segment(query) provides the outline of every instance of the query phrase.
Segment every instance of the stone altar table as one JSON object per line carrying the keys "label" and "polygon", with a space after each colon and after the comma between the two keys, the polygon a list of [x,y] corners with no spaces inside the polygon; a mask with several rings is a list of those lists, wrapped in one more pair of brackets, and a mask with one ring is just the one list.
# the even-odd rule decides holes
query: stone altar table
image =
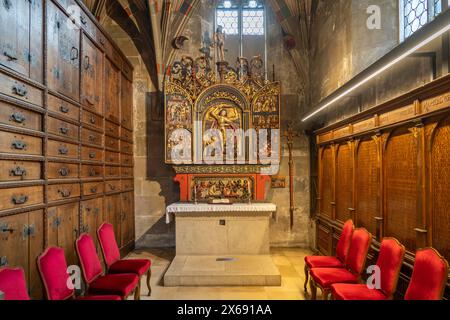
{"label": "stone altar table", "polygon": [[164,286],[238,286],[242,285],[265,286],[281,286],[281,275],[271,259],[269,232],[270,220],[276,211],[276,205],[267,203],[231,204],[211,204],[177,203],[166,207],[166,221],[170,222],[175,215],[176,227],[176,256],[164,277]]}

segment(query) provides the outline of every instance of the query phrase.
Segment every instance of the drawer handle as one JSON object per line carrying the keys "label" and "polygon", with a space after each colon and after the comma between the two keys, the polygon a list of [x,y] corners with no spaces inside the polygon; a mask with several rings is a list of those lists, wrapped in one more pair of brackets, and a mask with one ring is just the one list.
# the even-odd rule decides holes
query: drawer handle
{"label": "drawer handle", "polygon": [[60,217],[56,217],[53,222],[53,226],[56,228],[57,228],[61,225],[62,221]]}
{"label": "drawer handle", "polygon": [[95,135],[89,135],[88,139],[89,139],[90,142],[95,142],[96,140],[96,139]]}
{"label": "drawer handle", "polygon": [[115,185],[109,184],[109,186],[112,191],[116,190],[116,186]]}
{"label": "drawer handle", "polygon": [[6,224],[1,224],[0,227],[0,233],[7,233],[5,232],[13,233],[14,231],[14,229],[7,226],[9,225]]}
{"label": "drawer handle", "polygon": [[91,193],[96,193],[97,192],[97,188],[95,187],[93,187],[90,189]]}
{"label": "drawer handle", "polygon": [[90,119],[91,124],[95,124],[96,122],[96,120],[94,116],[91,116]]}
{"label": "drawer handle", "polygon": [[87,23],[87,22],[86,18],[82,15],[80,15],[80,20],[83,25],[86,25]]}
{"label": "drawer handle", "polygon": [[67,155],[69,151],[67,147],[63,146],[61,146],[58,150],[59,154],[62,155]]}
{"label": "drawer handle", "polygon": [[108,128],[109,132],[113,132],[115,130],[111,127]]}
{"label": "drawer handle", "polygon": [[58,170],[58,171],[61,176],[65,177],[69,175],[70,171],[71,170],[65,167],[63,167]]}
{"label": "drawer handle", "polygon": [[96,153],[94,152],[90,152],[89,154],[89,158],[93,159],[94,158],[96,157]]}
{"label": "drawer handle", "polygon": [[90,57],[86,55],[84,59],[84,66],[85,70],[91,69],[90,68]]}
{"label": "drawer handle", "polygon": [[97,173],[95,169],[91,168],[89,171],[89,176],[91,176],[92,177],[97,175]]}
{"label": "drawer handle", "polygon": [[69,190],[58,190],[58,192],[61,196],[61,197],[65,198],[70,197],[71,193],[71,191]]}
{"label": "drawer handle", "polygon": [[60,133],[66,135],[69,133],[69,128],[65,127],[60,127],[62,128],[58,128],[60,129]]}
{"label": "drawer handle", "polygon": [[29,199],[28,196],[24,195],[19,195],[21,196],[13,196],[11,199],[12,203],[15,205],[20,205],[25,204],[28,200]]}
{"label": "drawer handle", "polygon": [[11,145],[13,149],[19,150],[23,150],[26,149],[27,145],[24,141],[16,140],[17,141],[13,141]]}
{"label": "drawer handle", "polygon": [[71,56],[70,54],[71,60],[75,60],[78,59],[79,55],[79,52],[77,48],[76,47],[72,47],[71,52]]}
{"label": "drawer handle", "polygon": [[60,106],[60,111],[63,113],[67,114],[70,110],[70,108],[63,105]]}
{"label": "drawer handle", "polygon": [[6,256],[2,256],[1,258],[0,256],[0,267],[3,267],[8,265],[8,260]]}
{"label": "drawer handle", "polygon": [[6,56],[7,57],[9,61],[13,61],[18,60],[16,55],[11,51],[13,50],[7,49],[4,52],[4,56]]}
{"label": "drawer handle", "polygon": [[10,120],[21,124],[26,121],[26,116],[23,114],[19,112],[15,112],[10,116]]}
{"label": "drawer handle", "polygon": [[110,140],[110,145],[114,145],[114,141],[112,140]]}
{"label": "drawer handle", "polygon": [[14,94],[15,94],[22,97],[26,96],[28,92],[26,86],[23,84],[14,84],[12,88]]}
{"label": "drawer handle", "polygon": [[15,168],[10,170],[10,174],[11,176],[20,177],[26,176],[27,172],[26,169],[19,166]]}

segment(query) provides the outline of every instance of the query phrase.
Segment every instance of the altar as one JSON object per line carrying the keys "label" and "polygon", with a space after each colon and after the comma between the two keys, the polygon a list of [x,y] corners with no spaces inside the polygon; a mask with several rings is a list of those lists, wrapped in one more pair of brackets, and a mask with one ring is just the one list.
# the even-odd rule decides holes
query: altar
{"label": "altar", "polygon": [[269,234],[270,221],[275,215],[276,205],[268,203],[261,203],[213,204],[177,203],[167,207],[166,214],[167,223],[175,217],[176,231],[176,256],[164,278],[164,286],[237,286],[241,285],[264,286],[281,286],[281,275],[270,257]]}

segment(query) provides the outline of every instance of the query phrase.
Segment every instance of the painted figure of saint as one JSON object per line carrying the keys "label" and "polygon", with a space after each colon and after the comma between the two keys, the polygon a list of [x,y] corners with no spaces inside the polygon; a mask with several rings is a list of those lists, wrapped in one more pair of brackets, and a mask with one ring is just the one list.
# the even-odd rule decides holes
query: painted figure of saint
{"label": "painted figure of saint", "polygon": [[231,130],[235,131],[239,129],[235,122],[235,121],[239,119],[239,114],[234,110],[230,108],[228,112],[225,108],[216,107],[210,113],[211,117],[215,119],[212,125],[211,129],[217,129],[221,131],[223,141],[223,145],[225,145],[227,138],[227,130]]}

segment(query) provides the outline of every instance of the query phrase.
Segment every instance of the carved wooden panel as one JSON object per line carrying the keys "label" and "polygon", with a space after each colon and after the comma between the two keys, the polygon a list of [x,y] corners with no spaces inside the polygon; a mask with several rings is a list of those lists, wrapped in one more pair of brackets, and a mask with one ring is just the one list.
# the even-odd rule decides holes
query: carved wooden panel
{"label": "carved wooden panel", "polygon": [[353,207],[353,166],[352,151],[348,143],[344,143],[339,146],[337,156],[336,188],[336,220],[343,222],[350,218],[351,218],[351,213],[348,209]]}
{"label": "carved wooden panel", "polygon": [[432,186],[431,191],[432,195],[431,199],[432,203],[432,245],[450,262],[450,173],[450,117],[448,117],[436,130],[432,147],[431,157],[432,161],[431,168],[431,172]]}
{"label": "carved wooden panel", "polygon": [[380,184],[377,163],[377,144],[372,140],[365,140],[360,142],[356,156],[357,160],[356,175],[356,186],[357,200],[356,204],[357,220],[356,222],[359,227],[364,227],[374,235],[376,232],[376,226],[374,218],[380,215],[379,198],[378,194],[379,182]]}
{"label": "carved wooden panel", "polygon": [[385,235],[395,237],[404,244],[406,248],[412,251],[416,249],[415,239],[416,235],[414,230],[417,226],[418,216],[418,179],[419,169],[417,164],[418,150],[416,139],[413,134],[406,129],[401,129],[389,138],[384,159],[385,169],[386,229]]}
{"label": "carved wooden panel", "polygon": [[333,169],[334,165],[333,164],[333,154],[332,148],[328,147],[324,149],[322,157],[322,167],[321,186],[322,192],[321,197],[322,207],[321,205],[323,215],[330,217],[332,216],[332,211],[333,191],[334,184]]}

